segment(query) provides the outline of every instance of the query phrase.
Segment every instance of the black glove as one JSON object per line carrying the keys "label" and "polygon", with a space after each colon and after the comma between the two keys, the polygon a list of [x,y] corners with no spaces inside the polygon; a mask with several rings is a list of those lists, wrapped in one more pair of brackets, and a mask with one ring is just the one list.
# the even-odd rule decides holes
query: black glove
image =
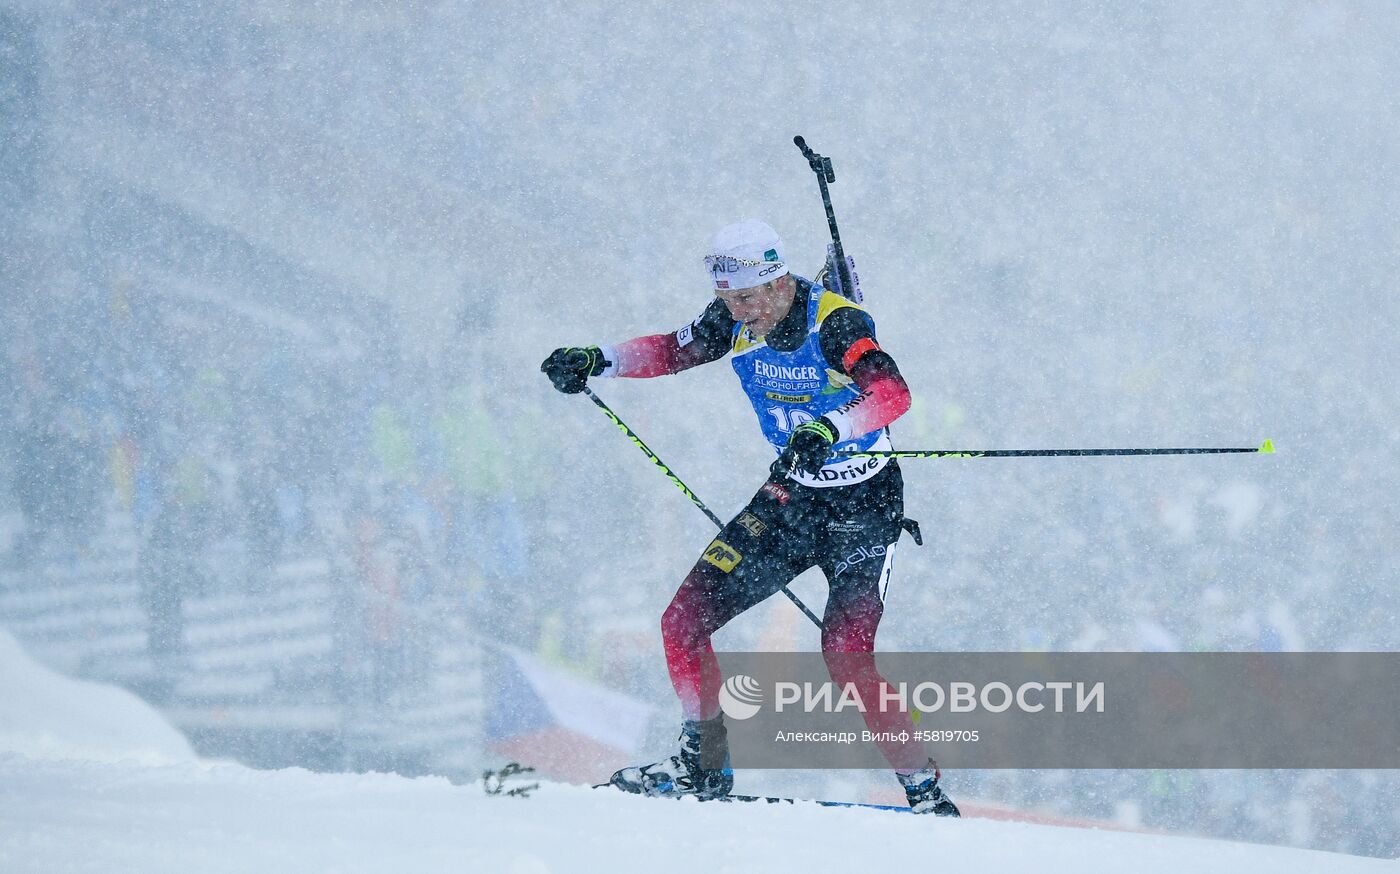
{"label": "black glove", "polygon": [[582,391],[589,376],[598,376],[610,364],[604,359],[598,346],[562,348],[556,349],[545,359],[540,368],[549,378],[558,391],[569,394],[578,393]]}
{"label": "black glove", "polygon": [[784,451],[771,468],[771,472],[776,476],[788,476],[795,471],[811,475],[817,474],[831,454],[832,447],[838,435],[835,425],[824,416],[815,420],[801,424],[794,430]]}

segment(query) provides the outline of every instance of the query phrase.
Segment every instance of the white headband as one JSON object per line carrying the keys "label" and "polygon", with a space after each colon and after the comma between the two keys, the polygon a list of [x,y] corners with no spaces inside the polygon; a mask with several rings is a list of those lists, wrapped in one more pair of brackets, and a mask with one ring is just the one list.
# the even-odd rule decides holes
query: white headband
{"label": "white headband", "polygon": [[762,260],[746,259],[728,255],[709,255],[704,259],[716,292],[753,287],[767,283],[788,274],[789,270],[782,260]]}

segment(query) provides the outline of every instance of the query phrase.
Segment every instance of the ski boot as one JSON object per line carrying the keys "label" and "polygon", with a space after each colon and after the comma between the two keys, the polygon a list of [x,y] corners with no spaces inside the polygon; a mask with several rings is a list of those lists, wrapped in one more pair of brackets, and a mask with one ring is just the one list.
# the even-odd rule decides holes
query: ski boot
{"label": "ski boot", "polygon": [[[726,731],[721,714],[710,721],[684,721],[680,737],[681,747],[678,754],[654,764],[620,769],[610,779],[609,784],[629,793],[660,797],[694,796],[702,800],[718,798],[728,795],[733,787],[733,774],[729,761]],[[704,767],[702,763],[715,764],[719,767]]]}
{"label": "ski boot", "polygon": [[956,805],[946,796],[939,785],[940,772],[935,762],[930,759],[926,767],[907,775],[896,772],[897,778],[904,788],[911,809],[918,814],[932,814],[940,816],[960,817],[960,812]]}

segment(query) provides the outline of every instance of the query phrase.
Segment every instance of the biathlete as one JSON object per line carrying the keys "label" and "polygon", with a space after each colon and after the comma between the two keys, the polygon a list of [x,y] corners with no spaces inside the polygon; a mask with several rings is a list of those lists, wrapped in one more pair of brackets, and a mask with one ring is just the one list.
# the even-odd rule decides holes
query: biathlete
{"label": "biathlete", "polygon": [[[735,372],[778,459],[754,497],[702,553],[665,610],[661,622],[668,670],[683,711],[679,753],[659,762],[618,771],[609,782],[624,790],[648,795],[714,798],[728,794],[734,785],[718,691],[722,681],[710,637],[729,620],[772,595],[809,567],[820,566],[829,584],[820,645],[835,684],[854,683],[863,701],[878,700],[882,682],[873,653],[898,536],[905,527],[902,477],[897,462],[890,458],[833,456],[834,450],[891,450],[888,426],[910,407],[910,392],[893,358],[877,342],[873,320],[864,308],[822,285],[789,272],[782,241],[768,224],[750,219],[721,229],[706,260],[716,297],[694,321],[672,333],[640,337],[614,345],[555,349],[540,367],[560,392],[578,393],[592,377],[648,378],[672,374],[730,355]],[[940,788],[938,768],[915,739],[909,714],[872,708],[864,717],[878,738],[909,737],[879,744],[916,812],[958,816],[958,809]]]}

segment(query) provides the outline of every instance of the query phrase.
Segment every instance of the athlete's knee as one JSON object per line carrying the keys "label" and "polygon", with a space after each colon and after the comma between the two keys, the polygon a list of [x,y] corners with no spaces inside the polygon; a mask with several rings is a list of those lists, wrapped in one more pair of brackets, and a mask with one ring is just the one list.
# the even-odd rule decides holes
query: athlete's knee
{"label": "athlete's knee", "polygon": [[696,637],[693,609],[687,602],[683,590],[675,595],[663,614],[661,620],[661,629],[664,643],[669,648],[686,645]]}
{"label": "athlete's knee", "polygon": [[682,585],[662,615],[661,628],[664,642],[669,647],[690,648],[706,640],[711,632],[704,618],[707,611],[701,594],[691,586]]}
{"label": "athlete's knee", "polygon": [[876,634],[883,612],[878,607],[851,611],[828,611],[822,630],[822,649],[824,653],[868,653],[873,651]]}
{"label": "athlete's knee", "polygon": [[829,666],[839,656],[869,655],[874,652],[874,638],[863,634],[851,635],[829,635],[824,633],[822,637],[822,647],[823,653]]}

